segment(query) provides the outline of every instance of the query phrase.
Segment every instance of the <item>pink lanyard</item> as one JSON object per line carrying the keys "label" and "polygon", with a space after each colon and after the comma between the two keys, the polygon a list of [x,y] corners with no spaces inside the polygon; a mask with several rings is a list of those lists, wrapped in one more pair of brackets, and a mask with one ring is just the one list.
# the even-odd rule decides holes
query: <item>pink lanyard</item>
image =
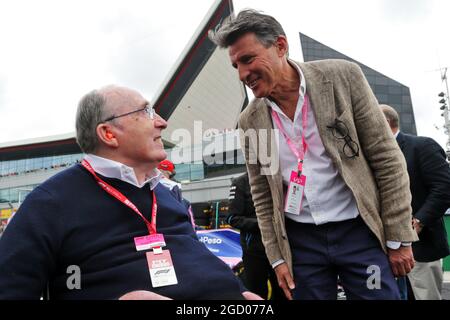
{"label": "pink lanyard", "polygon": [[87,171],[91,173],[96,180],[100,187],[104,189],[105,191],[130,208],[143,219],[146,225],[150,235],[156,234],[156,225],[157,207],[156,196],[154,191],[152,192],[153,198],[151,221],[150,222],[144,217],[136,206],[125,196],[119,191],[98,177],[89,162],[83,159],[81,164]]}
{"label": "pink lanyard", "polygon": [[303,103],[302,110],[302,144],[300,148],[301,149],[297,149],[295,145],[290,138],[283,127],[280,118],[278,114],[275,110],[271,110],[272,115],[279,129],[285,138],[287,142],[290,149],[298,159],[298,176],[300,176],[302,172],[303,168],[304,156],[306,152],[307,146],[305,138],[305,133],[307,125],[307,114],[308,110],[309,100],[308,96],[305,93],[304,105]]}

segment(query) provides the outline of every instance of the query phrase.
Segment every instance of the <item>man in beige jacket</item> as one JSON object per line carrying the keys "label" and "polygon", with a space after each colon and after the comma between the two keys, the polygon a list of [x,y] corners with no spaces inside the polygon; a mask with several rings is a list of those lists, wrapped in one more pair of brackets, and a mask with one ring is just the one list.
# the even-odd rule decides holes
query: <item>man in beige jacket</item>
{"label": "man in beige jacket", "polygon": [[273,17],[251,10],[245,10],[210,33],[210,39],[223,48],[228,48],[232,65],[237,69],[240,78],[253,92],[255,98],[240,116],[241,144],[246,157],[253,199],[267,255],[276,273],[280,285],[289,299],[336,299],[336,284],[338,275],[349,299],[399,299],[399,294],[394,277],[407,274],[415,264],[410,243],[418,239],[411,226],[411,215],[409,182],[404,159],[378,107],[378,103],[360,69],[356,64],[340,60],[328,60],[301,64],[288,59],[288,42],[282,27]]}

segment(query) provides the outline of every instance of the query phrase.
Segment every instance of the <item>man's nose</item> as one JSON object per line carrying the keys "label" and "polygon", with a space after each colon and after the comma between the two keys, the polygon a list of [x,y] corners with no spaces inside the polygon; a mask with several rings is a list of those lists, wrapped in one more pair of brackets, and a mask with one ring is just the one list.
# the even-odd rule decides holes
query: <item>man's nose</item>
{"label": "man's nose", "polygon": [[160,116],[161,115],[155,114],[155,120],[154,118],[155,127],[162,129],[160,130],[167,128],[167,121],[166,121]]}
{"label": "man's nose", "polygon": [[238,67],[238,71],[240,80],[245,83],[250,73],[247,68],[243,67],[239,66],[241,67]]}

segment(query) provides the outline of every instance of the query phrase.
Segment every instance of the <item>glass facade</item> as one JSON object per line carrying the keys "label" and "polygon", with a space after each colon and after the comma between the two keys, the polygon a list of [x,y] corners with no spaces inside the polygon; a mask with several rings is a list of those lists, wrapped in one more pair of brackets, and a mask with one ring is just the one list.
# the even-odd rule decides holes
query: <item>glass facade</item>
{"label": "glass facade", "polygon": [[183,163],[179,164],[175,164],[175,170],[176,172],[175,179],[180,182],[201,180],[205,178],[204,165],[203,163]]}
{"label": "glass facade", "polygon": [[[202,161],[183,163],[175,163],[176,174],[175,179],[180,182],[198,181],[207,178],[216,177],[228,174],[239,173],[245,171],[245,162],[241,150],[234,150],[211,156],[203,156]],[[5,161],[0,161],[0,177],[18,176],[44,170],[67,167],[79,162],[83,159],[84,154],[78,153],[76,154],[51,156]],[[22,202],[26,195],[37,186],[37,184],[10,188],[0,189],[0,203],[13,203]],[[171,150],[166,151],[170,160]]]}
{"label": "glass facade", "polygon": [[8,176],[17,175],[55,168],[68,166],[81,161],[83,157],[82,153],[77,154],[65,155],[52,156],[24,159],[5,161],[0,161],[0,177],[4,177]]}
{"label": "glass facade", "polygon": [[177,147],[165,150],[169,158],[175,165],[176,174],[175,179],[180,182],[185,182],[202,180],[207,178],[211,178],[245,172],[245,160],[239,145],[238,131],[233,131],[226,134],[222,134],[211,137],[199,144],[182,147]]}
{"label": "glass facade", "polygon": [[[13,160],[5,161],[0,161],[0,178],[3,177],[17,176],[45,170],[66,167],[81,161],[83,157],[83,153],[76,153],[78,154],[60,155]],[[0,203],[13,203],[22,202],[28,193],[32,191],[38,184],[33,185],[29,185],[17,187],[0,189]]]}
{"label": "glass facade", "polygon": [[[188,163],[180,163],[174,162],[176,174],[174,178],[180,182],[187,182],[203,180],[203,179],[217,177],[237,173],[241,173],[245,171],[245,161],[241,150],[234,150],[224,153],[214,155],[215,160],[210,156],[204,157],[203,161]],[[170,150],[168,150],[168,157],[170,160]]]}
{"label": "glass facade", "polygon": [[[241,173],[245,171],[245,160],[239,146],[238,132],[233,131],[228,133],[210,137],[200,144],[181,147],[176,147],[172,149],[165,149],[169,160],[174,161],[176,173],[175,179],[180,182],[185,183],[228,175]],[[67,167],[80,162],[85,155],[78,150],[69,154],[59,155],[55,154],[47,156],[30,155],[14,160],[0,160],[0,178],[7,178],[18,180],[2,180],[8,183],[0,185],[0,203],[15,203],[22,202],[27,194],[33,190],[38,184],[34,185],[27,185],[31,183],[26,176],[40,171]],[[7,181],[16,181],[13,184]]]}
{"label": "glass facade", "polygon": [[34,184],[36,185],[30,185],[12,188],[0,189],[0,203],[18,203],[16,202],[22,203],[25,198],[38,184]]}
{"label": "glass facade", "polygon": [[417,134],[413,110],[410,92],[409,88],[394,80],[335,50],[301,33],[300,38],[304,60],[305,62],[314,60],[333,59],[342,59],[354,62],[360,66],[380,104],[387,104],[396,109],[400,117],[400,127],[403,132],[415,135]]}
{"label": "glass facade", "polygon": [[0,203],[5,203],[12,202],[10,203],[18,202],[22,202],[25,198],[32,190],[38,186],[38,184],[32,184],[34,185],[23,186],[14,188],[0,189]]}

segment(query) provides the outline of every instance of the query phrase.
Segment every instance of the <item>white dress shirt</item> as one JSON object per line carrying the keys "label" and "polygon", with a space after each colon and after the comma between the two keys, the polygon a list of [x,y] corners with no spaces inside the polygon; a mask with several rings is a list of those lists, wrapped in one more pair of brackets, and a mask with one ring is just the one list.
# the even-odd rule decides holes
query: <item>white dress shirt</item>
{"label": "white dress shirt", "polygon": [[[322,143],[311,106],[309,106],[307,113],[307,124],[305,134],[307,148],[303,165],[303,173],[306,177],[306,183],[301,208],[300,215],[285,213],[287,218],[304,223],[313,223],[318,225],[330,222],[349,220],[359,215],[355,199],[351,191],[345,183],[328,155]],[[268,99],[265,99],[268,105],[278,114],[285,132],[289,137],[299,148],[302,138],[302,107],[305,99],[306,87],[305,79],[301,70],[295,63],[290,64],[298,71],[300,79],[299,97],[293,122],[286,116],[276,103]],[[280,157],[280,167],[284,184],[288,186],[292,170],[297,172],[297,158],[289,147],[284,135],[280,135],[280,141],[276,141]],[[279,128],[274,120],[274,128]]]}
{"label": "white dress shirt", "polygon": [[145,178],[147,179],[143,183],[139,183],[135,173],[134,169],[119,162],[101,157],[92,154],[88,154],[84,157],[90,164],[95,172],[105,177],[111,178],[115,178],[127,183],[131,184],[139,188],[142,188],[148,182],[152,191],[161,180],[161,173],[158,169],[154,169],[150,176]]}
{"label": "white dress shirt", "polygon": [[398,130],[394,133],[392,134],[394,134],[394,138],[398,138],[397,137],[400,131]]}

